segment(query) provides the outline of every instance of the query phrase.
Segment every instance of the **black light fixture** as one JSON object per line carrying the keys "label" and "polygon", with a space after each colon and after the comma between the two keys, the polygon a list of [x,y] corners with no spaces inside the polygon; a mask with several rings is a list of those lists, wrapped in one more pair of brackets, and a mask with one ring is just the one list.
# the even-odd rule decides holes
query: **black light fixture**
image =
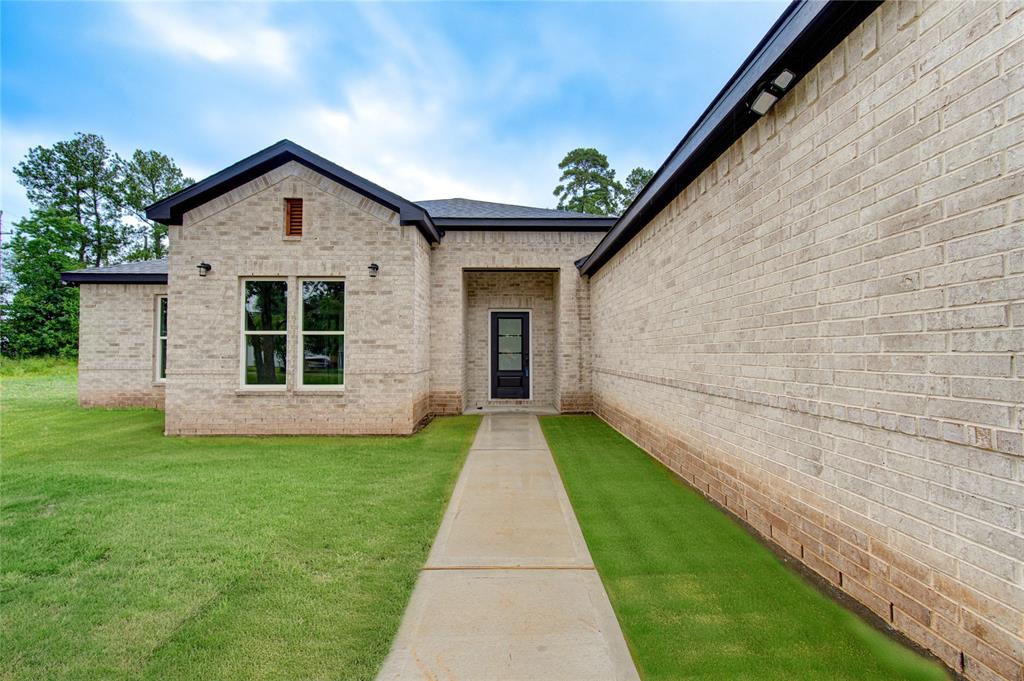
{"label": "black light fixture", "polygon": [[765,115],[784,93],[796,77],[794,72],[784,69],[769,82],[763,85],[748,106],[752,112],[760,116]]}
{"label": "black light fixture", "polygon": [[201,262],[197,267],[199,271],[199,276],[204,278],[212,268],[210,264],[205,262]]}
{"label": "black light fixture", "polygon": [[378,274],[380,268],[377,263],[372,263],[368,266],[369,276],[372,278],[376,278]]}

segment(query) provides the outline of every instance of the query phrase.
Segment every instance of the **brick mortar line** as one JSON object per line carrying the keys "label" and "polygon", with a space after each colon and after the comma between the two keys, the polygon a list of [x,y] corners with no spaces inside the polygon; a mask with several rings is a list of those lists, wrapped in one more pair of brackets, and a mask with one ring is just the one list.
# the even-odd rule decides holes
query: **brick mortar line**
{"label": "brick mortar line", "polygon": [[[692,392],[801,413],[851,423],[875,427],[885,430],[974,448],[984,451],[992,451],[1015,456],[1021,456],[1013,451],[991,447],[982,447],[973,443],[933,435],[921,431],[917,422],[922,419],[940,424],[951,424],[961,427],[1013,433],[1018,432],[1009,429],[1003,430],[996,426],[946,421],[923,416],[884,411],[829,402],[805,399],[713,385],[680,379],[661,378],[647,374],[595,367],[594,372]],[[853,419],[836,413],[822,413],[819,405],[829,405],[843,410],[854,409],[860,412],[890,416],[899,420],[910,419],[914,421],[915,428],[911,431],[887,424],[881,418],[874,422]],[[998,443],[993,439],[993,445]]]}

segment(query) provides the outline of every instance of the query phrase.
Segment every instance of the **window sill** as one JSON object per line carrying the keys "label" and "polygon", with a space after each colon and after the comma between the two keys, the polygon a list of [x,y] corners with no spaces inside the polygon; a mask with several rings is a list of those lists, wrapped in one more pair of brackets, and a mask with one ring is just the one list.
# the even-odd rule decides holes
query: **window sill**
{"label": "window sill", "polygon": [[297,242],[302,240],[302,236],[282,236],[282,241]]}
{"label": "window sill", "polygon": [[339,386],[331,388],[312,386],[307,387],[302,386],[295,389],[293,392],[304,395],[331,395],[335,396],[344,395],[345,391],[345,386]]}
{"label": "window sill", "polygon": [[290,392],[283,386],[277,389],[271,388],[238,388],[234,391],[236,396],[287,396]]}
{"label": "window sill", "polygon": [[152,382],[152,387],[158,387],[165,388],[167,383],[166,379],[158,379],[153,381]]}

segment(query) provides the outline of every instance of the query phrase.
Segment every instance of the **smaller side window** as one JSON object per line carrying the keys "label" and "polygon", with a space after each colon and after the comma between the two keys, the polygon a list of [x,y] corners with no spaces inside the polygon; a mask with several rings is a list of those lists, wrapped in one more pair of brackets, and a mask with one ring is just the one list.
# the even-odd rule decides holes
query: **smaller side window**
{"label": "smaller side window", "polygon": [[156,356],[157,380],[166,380],[167,351],[168,307],[168,299],[165,295],[157,298],[158,303],[157,308],[157,337]]}
{"label": "smaller side window", "polygon": [[303,200],[300,198],[285,198],[285,236],[294,237],[301,237],[303,229]]}

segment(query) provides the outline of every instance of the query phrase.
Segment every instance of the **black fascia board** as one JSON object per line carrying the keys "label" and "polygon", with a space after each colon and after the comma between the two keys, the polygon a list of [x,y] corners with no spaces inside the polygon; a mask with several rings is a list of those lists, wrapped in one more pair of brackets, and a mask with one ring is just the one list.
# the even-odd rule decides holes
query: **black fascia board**
{"label": "black fascia board", "polygon": [[786,91],[791,91],[797,82],[881,4],[880,0],[826,0],[794,0],[727,83],[605,237],[578,267],[582,274],[592,275],[619,250],[691,182],[748,130],[760,117],[749,110],[748,103],[762,86],[785,67],[797,76]]}
{"label": "black fascia board", "polygon": [[146,209],[147,218],[166,225],[181,225],[184,213],[248,182],[290,161],[295,161],[399,213],[401,224],[415,224],[427,240],[434,244],[439,241],[440,235],[426,211],[417,205],[288,140],[282,140],[191,186],[153,204]]}
{"label": "black fascia board", "polygon": [[68,284],[167,284],[168,275],[164,273],[96,273],[70,271],[62,273],[60,277],[61,282]]}
{"label": "black fascia board", "polygon": [[617,217],[595,217],[593,218],[434,218],[435,225],[446,230],[457,231],[484,231],[488,230],[529,231],[570,231],[585,232],[596,231],[605,232],[616,223]]}

